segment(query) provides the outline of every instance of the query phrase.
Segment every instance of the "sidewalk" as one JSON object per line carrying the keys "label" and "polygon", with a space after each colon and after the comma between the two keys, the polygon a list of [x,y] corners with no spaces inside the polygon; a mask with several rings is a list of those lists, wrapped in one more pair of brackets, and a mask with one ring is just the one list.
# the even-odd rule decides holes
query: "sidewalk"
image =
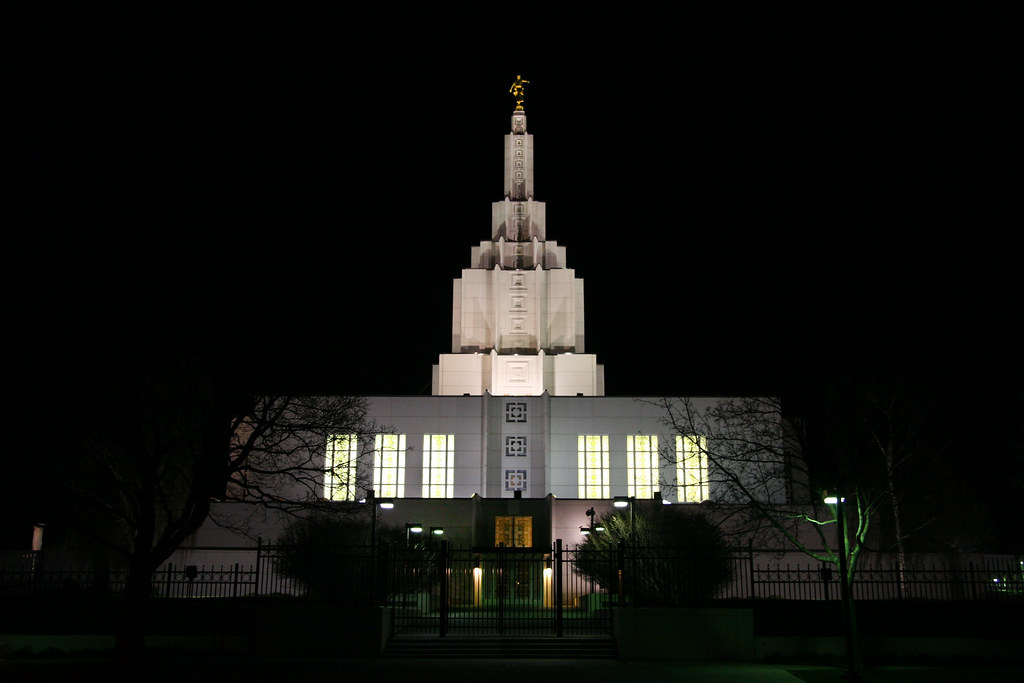
{"label": "sidewalk", "polygon": [[[52,658],[0,659],[0,678],[4,683],[93,681],[100,680],[112,683],[123,681],[217,683],[272,681],[276,683],[369,682],[387,683],[441,681],[448,683],[527,683],[541,681],[608,683],[816,683],[850,681],[841,667],[747,663],[638,662],[579,660],[368,659],[159,658],[128,666],[106,658]],[[869,668],[861,680],[865,683],[962,683],[1008,683],[1024,680],[1021,670],[930,666]]]}

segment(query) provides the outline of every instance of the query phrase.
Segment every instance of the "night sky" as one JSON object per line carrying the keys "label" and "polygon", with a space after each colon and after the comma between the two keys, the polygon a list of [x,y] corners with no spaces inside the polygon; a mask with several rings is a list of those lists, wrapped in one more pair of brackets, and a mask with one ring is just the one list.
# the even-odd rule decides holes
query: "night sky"
{"label": "night sky", "polygon": [[507,42],[465,29],[444,34],[412,28],[377,32],[361,43],[365,26],[343,22],[340,29],[285,26],[258,30],[246,23],[197,35],[139,35],[123,44],[83,39],[22,54],[10,158],[21,171],[12,189],[22,208],[8,224],[8,299],[17,352],[14,375],[29,388],[60,392],[161,344],[218,350],[248,367],[273,390],[369,394],[430,394],[431,365],[450,348],[452,282],[469,263],[470,246],[489,238],[491,202],[501,200],[503,139],[514,104],[507,90],[518,73],[529,81],[525,105],[536,148],[535,198],[547,202],[547,237],[567,247],[567,260],[586,285],[586,346],[605,366],[608,395],[714,394],[794,391],[824,368],[870,366],[939,381],[947,395],[1019,422],[1020,383],[1019,344],[1011,333],[1019,316],[1019,258],[1005,238],[1018,230],[1019,212],[1007,209],[1012,177],[1002,172],[1008,126],[1006,45],[977,17],[888,17],[870,30],[829,17],[740,16],[735,21],[693,22],[650,30],[659,20],[584,22],[569,34],[559,27]]}

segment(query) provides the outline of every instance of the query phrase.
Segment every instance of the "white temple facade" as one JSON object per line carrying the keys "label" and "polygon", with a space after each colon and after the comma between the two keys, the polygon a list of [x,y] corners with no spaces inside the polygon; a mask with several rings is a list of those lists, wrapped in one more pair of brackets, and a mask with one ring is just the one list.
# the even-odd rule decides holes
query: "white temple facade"
{"label": "white temple facade", "polygon": [[[350,503],[366,500],[388,500],[394,504],[379,517],[382,525],[420,524],[445,530],[445,537],[458,545],[477,547],[510,546],[547,547],[557,538],[569,545],[580,543],[588,512],[610,510],[615,498],[658,504],[699,504],[715,497],[702,435],[679,435],[666,426],[660,397],[605,397],[603,368],[585,348],[584,284],[567,265],[566,248],[548,239],[544,204],[533,197],[533,137],[527,132],[525,112],[517,106],[505,142],[504,198],[493,203],[490,239],[472,248],[470,264],[453,283],[451,353],[442,353],[433,369],[432,396],[368,396],[368,417],[388,433],[337,435],[322,454],[325,475],[320,500]],[[197,545],[229,545],[226,530],[207,524],[196,536]],[[282,527],[270,516],[259,536],[272,540]],[[513,517],[523,538],[510,538],[504,525]],[[219,504],[214,513],[231,515],[231,503]],[[699,399],[700,408],[715,404],[716,398]]]}

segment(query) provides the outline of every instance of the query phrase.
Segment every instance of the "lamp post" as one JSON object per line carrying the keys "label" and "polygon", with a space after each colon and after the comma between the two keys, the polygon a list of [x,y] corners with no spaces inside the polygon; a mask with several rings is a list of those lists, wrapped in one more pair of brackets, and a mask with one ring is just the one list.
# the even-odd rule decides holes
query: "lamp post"
{"label": "lamp post", "polygon": [[421,523],[406,523],[406,527],[407,547],[411,545],[410,540],[412,534],[417,534],[422,533],[423,527]]}
{"label": "lamp post", "polygon": [[377,504],[375,498],[375,491],[371,489],[366,492],[366,502],[370,504],[371,510],[371,544],[370,542],[371,553],[375,553],[376,545],[377,510]]}
{"label": "lamp post", "polygon": [[630,516],[630,541],[635,544],[635,525],[634,516],[635,498],[624,496],[617,496],[613,498],[613,506],[616,508],[629,508]]}
{"label": "lamp post", "polygon": [[605,527],[603,524],[595,522],[596,510],[591,506],[585,513],[589,519],[589,525],[586,527],[581,526],[580,531],[581,535],[586,536],[596,532],[600,533],[605,531]]}
{"label": "lamp post", "polygon": [[848,575],[846,523],[844,509],[845,498],[840,495],[826,496],[823,501],[829,505],[834,505],[837,522],[837,529],[839,552],[839,559],[841,602],[846,644],[848,673],[854,677],[859,677],[861,671],[859,650],[857,646],[855,622]]}
{"label": "lamp post", "polygon": [[376,540],[377,519],[378,517],[377,510],[378,506],[382,509],[391,509],[395,506],[392,501],[385,499],[378,501],[375,496],[375,490],[369,489],[366,493],[365,502],[369,504],[371,508],[371,542],[370,546],[371,568],[373,579],[373,584],[372,588],[374,597],[377,598],[378,576],[378,550]]}
{"label": "lamp post", "polygon": [[365,502],[369,504],[371,508],[371,548],[376,548],[376,533],[378,516],[377,512],[377,508],[384,509],[393,509],[394,505],[393,501],[386,499],[377,500],[375,496],[375,491],[371,489],[366,492]]}

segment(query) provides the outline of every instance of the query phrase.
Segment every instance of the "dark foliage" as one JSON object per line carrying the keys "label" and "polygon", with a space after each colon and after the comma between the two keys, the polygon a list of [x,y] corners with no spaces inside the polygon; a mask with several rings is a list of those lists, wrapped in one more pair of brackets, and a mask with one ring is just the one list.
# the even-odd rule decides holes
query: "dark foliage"
{"label": "dark foliage", "polygon": [[[271,552],[277,552],[276,570],[305,588],[307,597],[331,601],[369,604],[380,600],[387,590],[403,592],[430,590],[436,579],[435,552],[428,545],[431,539],[426,539],[408,549],[404,530],[388,526],[378,526],[374,533],[370,520],[349,515],[339,516],[319,511],[309,517],[295,520],[286,529]],[[392,572],[400,581],[387,581],[388,570],[397,567],[403,571]]]}
{"label": "dark foliage", "polygon": [[720,531],[700,513],[673,506],[665,506],[658,503],[635,503],[633,511],[618,511],[604,515],[594,527],[603,527],[603,531],[591,533],[578,549],[576,571],[611,593],[619,593],[619,566],[623,567],[625,599],[636,605],[681,606],[699,604],[715,596],[720,587],[730,578],[730,554]]}

